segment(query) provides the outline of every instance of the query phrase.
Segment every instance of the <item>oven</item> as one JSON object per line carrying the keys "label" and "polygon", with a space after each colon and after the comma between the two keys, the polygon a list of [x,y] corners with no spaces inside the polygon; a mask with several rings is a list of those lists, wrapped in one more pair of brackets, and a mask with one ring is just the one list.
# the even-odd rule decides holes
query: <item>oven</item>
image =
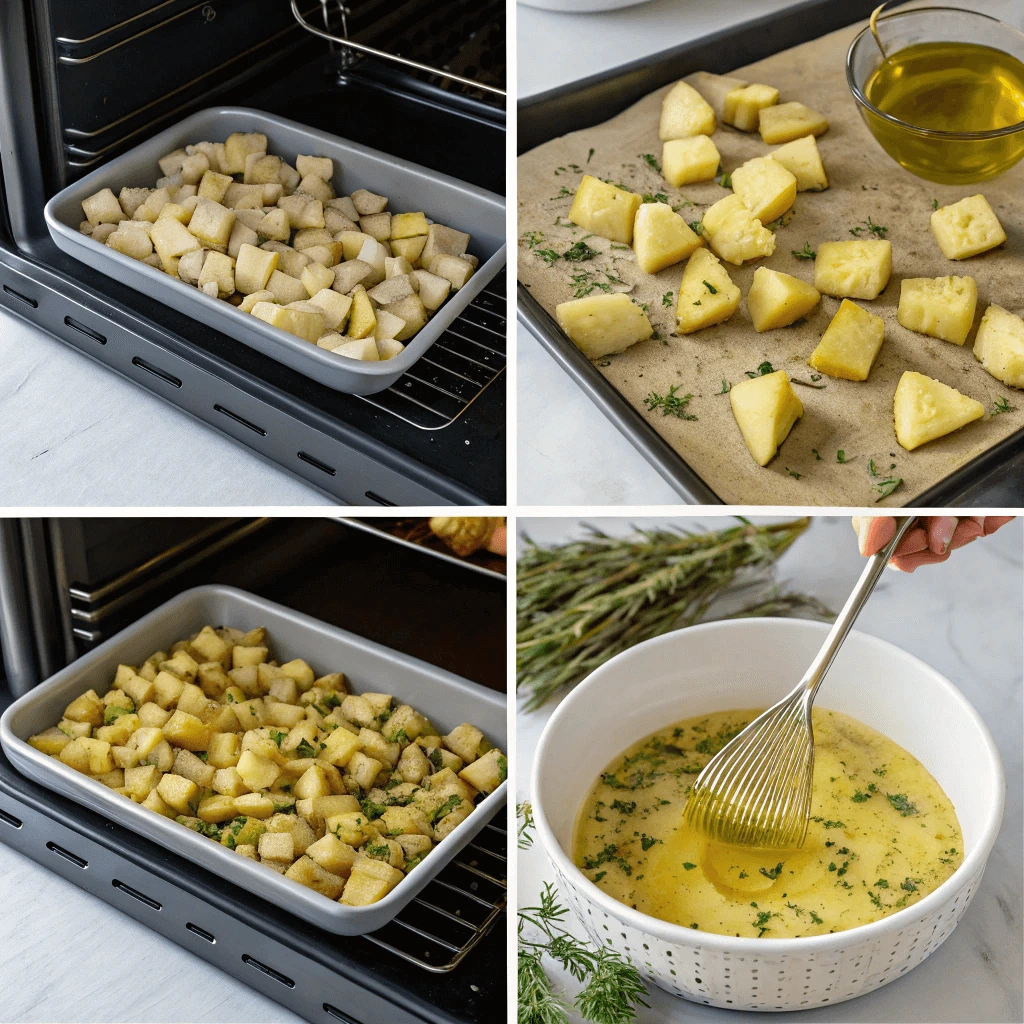
{"label": "oven", "polygon": [[501,505],[505,499],[505,391],[506,285],[503,270],[390,389],[365,397],[339,393],[61,253],[51,240],[42,215],[46,200],[71,182],[199,109],[229,105],[253,107],[385,152],[502,195],[505,191],[505,5],[499,0],[118,0],[100,5],[65,0],[10,0],[0,6],[0,305],[342,502],[361,505]]}
{"label": "oven", "polygon": [[[236,586],[428,662],[492,690],[506,693],[506,581],[500,573],[391,537],[385,530],[339,518],[154,518],[0,519],[0,712],[14,698],[176,594],[198,584],[221,583]],[[366,936],[340,937],[320,931],[100,816],[21,777],[0,753],[0,840],[312,1021],[359,1023],[440,1021],[464,1024],[491,1019],[493,1006],[505,1007],[506,821],[503,809],[391,924]]]}

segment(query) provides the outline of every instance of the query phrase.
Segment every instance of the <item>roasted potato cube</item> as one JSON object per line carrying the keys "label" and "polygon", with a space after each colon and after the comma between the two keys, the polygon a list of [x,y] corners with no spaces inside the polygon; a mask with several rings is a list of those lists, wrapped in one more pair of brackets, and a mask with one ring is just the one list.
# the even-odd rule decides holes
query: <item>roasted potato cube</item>
{"label": "roasted potato cube", "polygon": [[278,832],[274,833],[266,832],[259,837],[258,848],[259,854],[262,861],[278,861],[290,864],[295,858],[294,843],[290,832]]}
{"label": "roasted potato cube", "polygon": [[156,221],[151,232],[152,242],[166,270],[170,273],[176,272],[177,259],[186,253],[202,247],[200,241],[178,221],[171,217]]}
{"label": "roasted potato cube", "polygon": [[1005,242],[1007,237],[995,213],[983,195],[977,194],[936,210],[931,215],[931,229],[942,253],[949,259],[958,260],[968,258],[989,250]]}
{"label": "roasted potato cube", "polygon": [[723,102],[723,121],[743,131],[752,132],[758,130],[761,110],[778,103],[779,91],[772,87],[756,83],[733,89],[727,93]]}
{"label": "roasted potato cube", "polygon": [[219,769],[233,767],[237,764],[241,751],[241,735],[236,732],[215,732],[211,736],[207,754],[207,764]]}
{"label": "roasted potato cube", "polygon": [[247,183],[266,185],[271,185],[275,191],[273,200],[268,198],[266,189],[264,189],[264,202],[268,205],[281,197],[281,187],[279,183],[282,162],[279,156],[263,154],[250,154],[247,158],[243,181]]}
{"label": "roasted potato cube", "polygon": [[904,371],[894,395],[894,421],[896,437],[900,445],[909,451],[938,438],[944,436],[985,415],[985,406],[953,388],[917,372]]}
{"label": "roasted potato cube", "polygon": [[303,856],[292,864],[285,873],[285,876],[311,889],[332,900],[337,900],[342,894],[345,884],[345,879],[330,871],[307,856]]}
{"label": "roasted potato cube", "polygon": [[95,775],[102,775],[114,770],[115,764],[112,757],[110,744],[101,740],[85,737],[78,737],[62,748],[58,755],[59,760],[81,773]]}
{"label": "roasted potato cube", "polygon": [[976,358],[993,377],[1011,386],[1019,388],[1024,387],[1024,319],[993,303],[985,310],[977,335],[973,351]]}
{"label": "roasted potato cube", "polygon": [[226,795],[214,795],[202,799],[198,805],[197,816],[203,821],[209,823],[217,823],[230,820],[235,817],[236,811],[234,799]]}
{"label": "roasted potato cube", "polygon": [[886,288],[892,269],[892,245],[886,240],[826,242],[819,245],[815,262],[815,286],[821,293],[841,297],[874,299]]}
{"label": "roasted potato cube", "polygon": [[253,819],[268,819],[275,813],[274,801],[263,793],[247,793],[235,798],[235,804],[238,814],[243,814]]}
{"label": "roasted potato cube", "polygon": [[64,711],[64,718],[71,721],[83,722],[95,727],[101,726],[104,720],[105,708],[102,701],[92,688],[70,703]]}
{"label": "roasted potato cube", "polygon": [[645,312],[624,293],[611,293],[591,296],[558,304],[555,312],[559,324],[568,336],[589,359],[595,360],[610,354],[620,353],[632,345],[651,337],[653,329]]}
{"label": "roasted potato cube", "polygon": [[695,250],[703,245],[703,241],[669,205],[664,203],[649,203],[641,205],[636,215],[633,234],[634,240],[633,245],[639,266],[645,273],[654,274],[690,256]]}
{"label": "roasted potato cube", "polygon": [[364,728],[360,732],[358,738],[363,752],[382,763],[393,767],[397,764],[401,751],[400,743],[395,742],[388,742],[380,732]]}
{"label": "roasted potato cube", "polygon": [[152,682],[138,675],[134,670],[127,666],[119,666],[115,680],[115,685],[126,693],[133,701],[137,708],[147,702],[152,701],[155,691]]}
{"label": "roasted potato cube", "polygon": [[375,835],[376,831],[370,823],[368,816],[360,811],[355,812],[345,812],[327,817],[326,822],[326,830],[338,837],[340,841],[350,846],[358,848]]}
{"label": "roasted potato cube", "polygon": [[418,784],[432,772],[433,768],[427,756],[421,748],[415,744],[410,744],[403,750],[396,768],[396,776],[406,782]]}
{"label": "roasted potato cube", "polygon": [[190,642],[190,646],[194,653],[198,655],[199,668],[197,675],[204,664],[219,662],[222,669],[229,667],[231,663],[231,648],[217,633],[211,626],[205,626]]}
{"label": "roasted potato cube", "polygon": [[493,748],[462,770],[458,777],[480,792],[488,794],[494,791],[503,782],[507,779],[508,769],[507,758],[498,748]]}
{"label": "roasted potato cube", "polygon": [[702,221],[703,232],[711,248],[721,259],[738,266],[747,261],[771,255],[775,248],[775,235],[754,216],[738,195],[733,194],[718,201],[705,211]]}
{"label": "roasted potato cube", "polygon": [[779,218],[791,208],[796,199],[797,185],[795,176],[779,162],[762,157],[758,157],[748,161],[733,171],[731,176],[734,191],[755,217],[764,224]]}
{"label": "roasted potato cube", "polygon": [[147,702],[139,708],[138,715],[141,727],[145,727],[161,729],[171,717],[171,711],[161,708],[158,704],[151,702]]}
{"label": "roasted potato cube", "polygon": [[183,255],[177,262],[177,273],[180,280],[187,284],[198,286],[203,267],[209,250],[200,248]]}
{"label": "roasted potato cube", "polygon": [[95,730],[93,737],[107,742],[114,746],[120,746],[126,744],[130,737],[141,725],[140,719],[137,715],[129,713],[116,719],[113,724]]}
{"label": "roasted potato cube", "polygon": [[125,219],[126,211],[122,209],[121,205],[111,189],[105,188],[82,201],[82,207],[86,217],[93,227],[107,223],[115,225]]}
{"label": "roasted potato cube", "polygon": [[216,770],[213,778],[211,787],[216,793],[231,797],[233,799],[243,795],[249,791],[234,767],[229,767]]}
{"label": "roasted potato cube", "polygon": [[429,837],[433,837],[433,829],[426,815],[420,808],[413,806],[394,806],[386,809],[380,818],[387,836],[396,836],[400,834],[419,834]]}
{"label": "roasted potato cube", "polygon": [[973,277],[950,277],[905,279],[901,283],[901,292],[897,315],[898,322],[905,328],[959,345],[963,345],[973,324],[977,301],[977,286]]}
{"label": "roasted potato cube", "polygon": [[470,764],[489,748],[482,732],[477,728],[469,723],[462,723],[442,738],[446,747],[458,755],[465,764]]}
{"label": "roasted potato cube", "polygon": [[410,743],[422,735],[426,726],[426,720],[424,716],[407,704],[400,704],[384,724],[381,731],[386,740],[403,744]]}
{"label": "roasted potato cube", "polygon": [[356,849],[343,842],[333,833],[327,833],[307,848],[305,855],[325,870],[342,877],[348,877],[356,860]]}
{"label": "roasted potato cube", "polygon": [[197,195],[201,198],[210,200],[219,204],[223,202],[226,192],[233,182],[231,176],[219,173],[213,170],[207,170],[203,175],[199,183]]}
{"label": "roasted potato cube", "polygon": [[328,735],[325,741],[326,747],[321,756],[330,763],[338,767],[345,767],[354,755],[361,750],[361,740],[356,736],[344,729],[336,729]]}
{"label": "roasted potato cube", "polygon": [[712,139],[704,134],[686,138],[669,140],[664,142],[662,153],[662,174],[666,181],[675,188],[691,183],[713,180],[720,165],[720,154]]}
{"label": "roasted potato cube", "polygon": [[641,204],[641,197],[590,175],[584,175],[575,195],[568,219],[585,230],[622,244],[631,244],[636,213]]}
{"label": "roasted potato cube", "polygon": [[197,283],[202,290],[209,282],[216,286],[218,297],[225,298],[235,292],[234,275],[234,269],[235,261],[227,255],[212,251],[207,254]]}
{"label": "roasted potato cube", "polygon": [[405,877],[401,871],[384,862],[366,858],[356,861],[341,897],[340,902],[346,905],[355,906],[369,905],[382,899]]}
{"label": "roasted potato cube", "polygon": [[715,255],[705,248],[700,248],[690,257],[679,285],[676,314],[677,333],[688,334],[729,319],[738,307],[740,299],[740,290],[732,281],[726,269]]}
{"label": "roasted potato cube", "polygon": [[474,811],[473,805],[463,799],[456,808],[436,822],[434,826],[434,835],[438,842],[446,837]]}
{"label": "roasted potato cube", "polygon": [[884,339],[884,321],[858,306],[850,300],[844,299],[817,346],[808,360],[809,365],[823,373],[839,378],[858,381],[866,380]]}
{"label": "roasted potato cube", "polygon": [[372,788],[376,779],[385,766],[381,761],[367,755],[360,750],[352,754],[346,767],[346,773],[354,779],[360,789],[366,791]]}
{"label": "roasted potato cube", "polygon": [[818,136],[827,131],[830,122],[823,116],[800,102],[790,102],[766,107],[759,111],[759,131],[764,142],[772,145],[789,142],[807,136]]}
{"label": "roasted potato cube", "polygon": [[178,812],[164,801],[155,787],[140,805],[163,816],[173,819],[177,818]]}
{"label": "roasted potato cube", "polygon": [[156,788],[156,792],[167,805],[173,808],[180,814],[194,813],[198,805],[200,790],[193,781],[171,773],[166,773],[160,780]]}
{"label": "roasted potato cube", "polygon": [[175,745],[190,751],[207,750],[211,736],[210,727],[197,717],[181,711],[177,709],[163,728],[163,733],[166,740]]}
{"label": "roasted potato cube", "polygon": [[307,770],[293,786],[292,793],[298,800],[331,795],[332,790],[324,770],[320,765],[314,765]]}
{"label": "roasted potato cube", "polygon": [[236,767],[239,775],[246,786],[253,791],[268,789],[274,784],[281,774],[281,769],[275,762],[250,750],[243,750],[240,756]]}
{"label": "roasted potato cube", "polygon": [[686,76],[684,80],[696,90],[711,106],[719,122],[724,121],[725,105],[725,97],[732,91],[750,84],[745,80],[734,77],[702,72],[695,72]]}
{"label": "roasted potato cube", "polygon": [[201,199],[190,220],[188,232],[208,246],[227,246],[235,220],[235,212],[211,200]]}
{"label": "roasted potato cube", "polygon": [[134,767],[128,767],[124,772],[124,786],[129,790],[132,797],[139,802],[144,801],[156,788],[162,776],[160,772],[155,766],[145,765]]}
{"label": "roasted potato cube", "polygon": [[797,184],[797,191],[821,191],[828,188],[828,180],[814,136],[809,135],[786,144],[768,154],[768,158],[778,162],[795,176]]}
{"label": "roasted potato cube", "polygon": [[31,746],[45,754],[52,756],[59,755],[64,748],[71,743],[72,739],[55,726],[43,731],[43,732],[29,737],[28,742]]}
{"label": "roasted potato cube", "polygon": [[276,327],[313,344],[326,330],[326,322],[323,315],[300,310],[288,309],[269,302],[256,303],[251,314]]}
{"label": "roasted potato cube", "polygon": [[153,253],[153,247],[150,237],[144,231],[127,229],[129,230],[116,230],[109,235],[106,241],[107,246],[131,258],[138,260],[144,260]]}
{"label": "roasted potato cube", "polygon": [[755,271],[752,284],[747,296],[747,306],[756,332],[761,332],[787,326],[808,315],[821,300],[821,295],[814,286],[790,275],[760,266]]}
{"label": "roasted potato cube", "polygon": [[214,779],[215,769],[206,762],[188,750],[182,749],[176,752],[172,772],[193,782],[202,789],[210,788]]}
{"label": "roasted potato cube", "polygon": [[729,393],[733,413],[752,457],[758,465],[765,466],[771,461],[797,421],[803,413],[803,408],[785,370],[779,370],[772,373],[745,380],[732,386]]}
{"label": "roasted potato cube", "polygon": [[63,717],[58,724],[58,728],[72,739],[91,736],[92,730],[92,726],[87,722],[77,722]]}
{"label": "roasted potato cube", "polygon": [[659,137],[662,141],[692,137],[698,135],[712,135],[716,127],[716,119],[714,111],[708,102],[691,85],[684,81],[679,81],[672,86],[663,97],[659,128]]}

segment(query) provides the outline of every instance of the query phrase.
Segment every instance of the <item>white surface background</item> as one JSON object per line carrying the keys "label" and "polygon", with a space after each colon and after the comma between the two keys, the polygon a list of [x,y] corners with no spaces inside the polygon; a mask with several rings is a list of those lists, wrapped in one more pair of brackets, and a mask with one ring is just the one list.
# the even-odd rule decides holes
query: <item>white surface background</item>
{"label": "white surface background", "polygon": [[[960,688],[982,716],[1000,749],[1008,785],[1003,823],[981,885],[958,928],[934,954],[900,980],[863,997],[812,1012],[771,1014],[771,1021],[916,1022],[1019,1022],[1022,1018],[1022,797],[1022,637],[1024,633],[1024,594],[1022,588],[1022,526],[1019,518],[996,534],[956,552],[948,563],[906,575],[887,571],[859,618],[856,628],[896,644],[930,664]],[[778,562],[778,579],[839,609],[863,567],[848,518],[820,518]],[[639,1023],[758,1020],[758,1016],[685,1002],[651,986],[648,1011],[641,1011]],[[516,802],[528,798],[532,754],[554,703],[537,712],[517,715]],[[535,905],[542,883],[555,875],[538,842],[518,856],[519,905]],[[519,529],[540,544],[563,541],[582,532],[572,519],[519,519]],[[607,533],[627,533],[627,520],[593,519]],[[671,519],[671,523],[717,527],[713,516]],[[585,940],[587,935],[572,919],[576,934]],[[570,983],[565,990],[574,996],[578,986]],[[821,696],[827,699],[827,678]]]}
{"label": "white surface background", "polygon": [[[518,501],[528,505],[676,505],[682,500],[544,350],[525,327],[518,326]],[[523,98],[681,44],[734,24],[797,5],[793,0],[655,0],[638,6],[598,14],[562,14],[518,6],[518,92]],[[1024,5],[1018,0],[957,0],[951,5],[978,10],[1024,29]]]}

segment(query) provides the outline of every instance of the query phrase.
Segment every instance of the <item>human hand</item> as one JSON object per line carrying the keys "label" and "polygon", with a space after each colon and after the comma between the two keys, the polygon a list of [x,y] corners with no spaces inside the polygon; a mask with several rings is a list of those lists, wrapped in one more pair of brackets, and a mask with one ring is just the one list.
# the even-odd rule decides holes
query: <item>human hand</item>
{"label": "human hand", "polygon": [[[945,561],[952,551],[980,537],[990,535],[1015,517],[1009,516],[933,516],[919,518],[903,538],[890,561],[890,565],[900,571],[912,572],[919,566]],[[858,537],[860,553],[866,557],[876,553],[891,540],[895,532],[896,520],[890,516],[854,516],[851,521]]]}

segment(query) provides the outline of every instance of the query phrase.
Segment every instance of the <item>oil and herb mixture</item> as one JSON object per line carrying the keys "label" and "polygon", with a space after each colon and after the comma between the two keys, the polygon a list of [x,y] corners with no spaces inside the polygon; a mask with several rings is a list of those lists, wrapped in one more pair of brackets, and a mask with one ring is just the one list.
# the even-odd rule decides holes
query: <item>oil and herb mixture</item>
{"label": "oil and herb mixture", "polygon": [[679,722],[637,743],[615,759],[602,774],[579,812],[574,833],[574,861],[588,877],[614,898],[646,914],[693,929],[742,937],[794,937],[837,932],[879,919],[919,900],[950,876],[963,860],[961,831],[951,802],[920,762],[884,735],[840,712],[814,708],[815,761],[811,820],[805,844],[798,850],[763,850],[716,843],[684,825],[682,812],[693,780],[709,760],[760,711],[720,712]]}
{"label": "oil and herb mixture", "polygon": [[[865,83],[865,96],[881,111],[918,128],[947,132],[988,132],[1024,123],[1024,63],[1010,54],[988,46],[962,42],[924,42],[901,49],[882,62]],[[966,141],[924,138],[870,114],[866,114],[872,131],[886,150],[908,169],[930,180],[955,182],[984,180],[1010,167],[1024,155],[1024,132],[983,140]]]}

